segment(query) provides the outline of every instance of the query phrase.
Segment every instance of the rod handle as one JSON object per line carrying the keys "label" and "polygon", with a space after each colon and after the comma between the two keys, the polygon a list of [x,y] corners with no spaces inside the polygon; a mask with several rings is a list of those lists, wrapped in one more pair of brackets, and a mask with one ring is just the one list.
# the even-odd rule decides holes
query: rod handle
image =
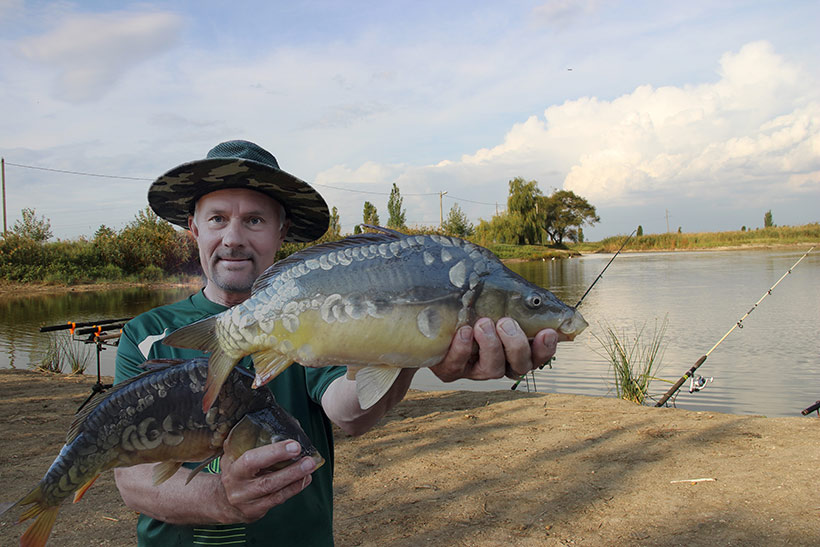
{"label": "rod handle", "polygon": [[655,406],[660,407],[664,405],[680,388],[687,379],[692,376],[699,366],[707,359],[708,355],[702,355],[696,362],[667,392],[658,402]]}

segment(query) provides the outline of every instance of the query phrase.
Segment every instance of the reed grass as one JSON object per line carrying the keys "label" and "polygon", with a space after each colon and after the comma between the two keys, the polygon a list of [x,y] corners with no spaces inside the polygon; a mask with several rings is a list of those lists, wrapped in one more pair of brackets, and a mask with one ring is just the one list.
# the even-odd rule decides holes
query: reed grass
{"label": "reed grass", "polygon": [[665,346],[663,341],[668,325],[668,318],[665,317],[659,326],[657,320],[651,338],[647,341],[646,322],[641,326],[636,325],[634,334],[627,333],[625,329],[619,335],[614,328],[608,325],[604,327],[604,335],[592,334],[602,346],[605,356],[608,360],[614,377],[616,397],[639,404],[644,404],[652,381],[656,379],[655,375],[660,368]]}
{"label": "reed grass", "polygon": [[58,335],[51,335],[49,341],[45,355],[35,367],[41,370],[49,372],[62,373],[67,368],[71,374],[83,374],[88,367],[91,359],[92,353],[90,345],[82,343],[67,337]]}

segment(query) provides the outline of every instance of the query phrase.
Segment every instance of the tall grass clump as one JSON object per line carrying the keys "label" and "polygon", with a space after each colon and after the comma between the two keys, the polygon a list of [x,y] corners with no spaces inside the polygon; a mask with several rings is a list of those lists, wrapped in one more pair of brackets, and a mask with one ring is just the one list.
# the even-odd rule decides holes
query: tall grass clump
{"label": "tall grass clump", "polygon": [[604,353],[610,364],[614,377],[616,397],[639,404],[645,403],[651,382],[660,368],[664,349],[663,341],[668,325],[666,316],[659,327],[656,320],[655,329],[650,338],[646,332],[646,324],[640,327],[636,325],[634,335],[628,334],[625,329],[619,334],[608,324],[602,336],[592,334],[602,345]]}
{"label": "tall grass clump", "polygon": [[71,374],[83,374],[87,368],[91,359],[92,352],[89,344],[80,343],[75,340],[62,336],[56,335],[50,337],[45,355],[36,366],[37,369],[48,372],[61,373],[67,368]]}

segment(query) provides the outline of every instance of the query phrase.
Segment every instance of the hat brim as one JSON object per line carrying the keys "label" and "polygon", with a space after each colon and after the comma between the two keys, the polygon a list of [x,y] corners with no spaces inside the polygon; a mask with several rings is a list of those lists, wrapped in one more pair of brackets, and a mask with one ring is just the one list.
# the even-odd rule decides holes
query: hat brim
{"label": "hat brim", "polygon": [[228,188],[244,188],[254,190],[270,196],[284,207],[291,224],[285,241],[296,242],[308,242],[316,240],[326,232],[329,222],[329,212],[326,202],[318,192],[306,182],[286,172],[252,160],[213,158],[184,163],[162,175],[149,188],[148,197],[149,205],[160,217],[181,227],[188,228],[188,218],[193,212],[196,201],[207,193]]}

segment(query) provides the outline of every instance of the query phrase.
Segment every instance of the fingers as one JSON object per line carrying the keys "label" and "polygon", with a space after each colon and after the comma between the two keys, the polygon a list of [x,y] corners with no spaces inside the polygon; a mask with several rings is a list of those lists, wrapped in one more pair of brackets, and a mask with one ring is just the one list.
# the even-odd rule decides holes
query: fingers
{"label": "fingers", "polygon": [[516,378],[527,373],[533,369],[533,364],[532,355],[529,342],[526,335],[516,321],[510,318],[502,318],[497,322],[496,329],[499,337],[503,346],[504,352],[509,368],[508,374]]}
{"label": "fingers", "polygon": [[557,332],[551,329],[545,329],[536,334],[531,346],[532,356],[532,362],[535,367],[540,366],[549,361],[555,354],[560,336]]}
{"label": "fingers", "polygon": [[[475,322],[474,336],[479,347],[479,359],[472,368],[470,378],[478,380],[495,379],[502,378],[505,374],[505,368],[506,362],[505,349],[496,327],[489,318],[481,318]],[[522,334],[525,346],[527,344],[526,336]],[[516,323],[514,328],[521,328]],[[504,336],[511,338],[508,334]]]}
{"label": "fingers", "polygon": [[234,507],[243,522],[251,522],[259,519],[272,507],[282,503],[299,493],[310,484],[312,471],[316,470],[316,463],[309,457],[303,458],[278,471],[268,472],[264,470],[285,462],[289,462],[300,453],[300,445],[295,441],[284,441],[246,451],[238,460],[233,460],[228,456],[223,456],[221,478],[228,503]]}
{"label": "fingers", "polygon": [[462,326],[457,332],[452,341],[449,349],[443,360],[438,364],[431,367],[431,371],[443,381],[448,382],[454,381],[465,376],[470,365],[471,357],[473,350],[473,328],[469,326]]}

